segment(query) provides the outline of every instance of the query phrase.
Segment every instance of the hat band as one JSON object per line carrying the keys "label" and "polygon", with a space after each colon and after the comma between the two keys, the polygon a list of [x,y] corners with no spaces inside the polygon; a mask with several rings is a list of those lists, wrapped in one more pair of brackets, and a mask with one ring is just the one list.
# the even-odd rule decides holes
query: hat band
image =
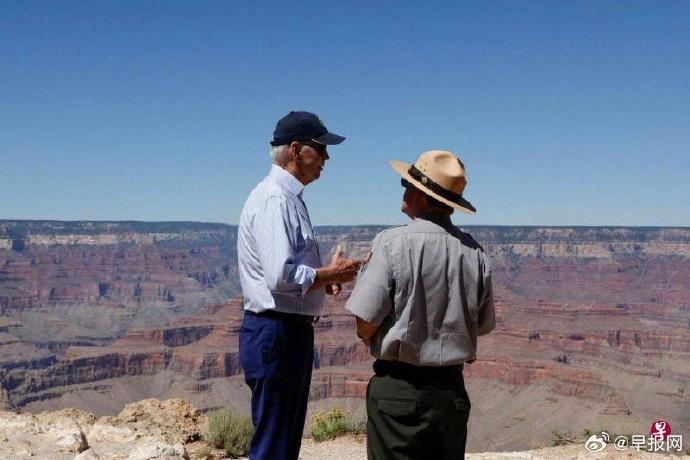
{"label": "hat band", "polygon": [[459,202],[462,197],[462,194],[457,194],[450,191],[441,186],[425,175],[413,165],[408,169],[408,174],[413,178],[421,183],[427,188],[431,191],[444,198],[450,201],[455,202]]}

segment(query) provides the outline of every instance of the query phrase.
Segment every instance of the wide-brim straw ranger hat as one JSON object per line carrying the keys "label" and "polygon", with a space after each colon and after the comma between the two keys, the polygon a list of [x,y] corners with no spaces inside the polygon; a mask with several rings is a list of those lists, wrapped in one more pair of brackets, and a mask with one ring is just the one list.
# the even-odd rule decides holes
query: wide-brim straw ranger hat
{"label": "wide-brim straw ranger hat", "polygon": [[412,166],[402,161],[394,160],[390,162],[394,170],[405,180],[427,195],[432,197],[440,202],[469,214],[473,214],[477,211],[474,206],[462,196],[467,183],[466,172],[464,165],[458,157],[449,151],[432,150],[423,153]]}

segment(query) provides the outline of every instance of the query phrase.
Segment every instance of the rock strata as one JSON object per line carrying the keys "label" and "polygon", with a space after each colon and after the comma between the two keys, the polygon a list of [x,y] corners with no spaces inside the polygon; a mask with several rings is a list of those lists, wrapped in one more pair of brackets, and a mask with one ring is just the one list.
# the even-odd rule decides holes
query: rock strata
{"label": "rock strata", "polygon": [[[238,359],[238,334],[242,316],[236,261],[236,227],[218,224],[106,222],[0,221],[0,408],[35,411],[75,406],[104,415],[116,414],[129,402],[149,397],[185,397],[204,409],[230,404],[245,409],[248,399]],[[497,312],[497,330],[480,340],[477,361],[464,369],[473,405],[470,422],[481,427],[469,444],[493,450],[527,448],[532,440],[549,440],[552,430],[564,423],[574,430],[594,429],[604,423],[611,430],[644,430],[661,415],[690,438],[690,366],[690,228],[536,227],[500,227],[480,226],[467,229],[491,255]],[[361,404],[371,372],[370,352],[356,338],[351,317],[342,309],[352,286],[345,286],[340,298],[329,298],[316,328],[315,366],[310,408],[332,400]],[[323,255],[340,243],[350,256],[363,258],[368,252],[374,235],[385,227],[320,227],[316,230]],[[497,401],[509,415],[500,433],[491,434]],[[103,426],[104,436],[137,437],[127,425]]]}

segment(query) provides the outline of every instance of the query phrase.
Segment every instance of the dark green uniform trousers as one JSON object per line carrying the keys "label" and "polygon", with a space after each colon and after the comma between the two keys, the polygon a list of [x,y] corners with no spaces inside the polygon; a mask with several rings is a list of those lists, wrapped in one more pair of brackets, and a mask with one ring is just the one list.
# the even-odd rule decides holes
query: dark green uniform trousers
{"label": "dark green uniform trousers", "polygon": [[369,383],[367,390],[367,447],[369,460],[440,460],[463,459],[467,434],[467,423],[471,406],[462,375],[462,366],[434,367],[419,367],[396,362],[377,360],[374,365],[375,375]]}

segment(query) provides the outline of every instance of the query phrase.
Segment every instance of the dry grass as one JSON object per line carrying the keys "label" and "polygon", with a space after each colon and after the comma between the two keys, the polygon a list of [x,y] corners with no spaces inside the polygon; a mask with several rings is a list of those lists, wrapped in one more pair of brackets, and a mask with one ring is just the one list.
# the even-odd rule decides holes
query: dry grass
{"label": "dry grass", "polygon": [[219,409],[210,414],[207,428],[204,434],[205,440],[214,447],[219,449],[223,449],[228,457],[237,458],[248,454],[253,430],[251,419],[248,417],[235,414],[229,409]]}
{"label": "dry grass", "polygon": [[366,420],[354,420],[349,412],[344,411],[338,406],[333,406],[329,412],[320,412],[314,415],[312,419],[311,429],[312,437],[316,443],[334,439],[345,434],[361,434],[366,432]]}

